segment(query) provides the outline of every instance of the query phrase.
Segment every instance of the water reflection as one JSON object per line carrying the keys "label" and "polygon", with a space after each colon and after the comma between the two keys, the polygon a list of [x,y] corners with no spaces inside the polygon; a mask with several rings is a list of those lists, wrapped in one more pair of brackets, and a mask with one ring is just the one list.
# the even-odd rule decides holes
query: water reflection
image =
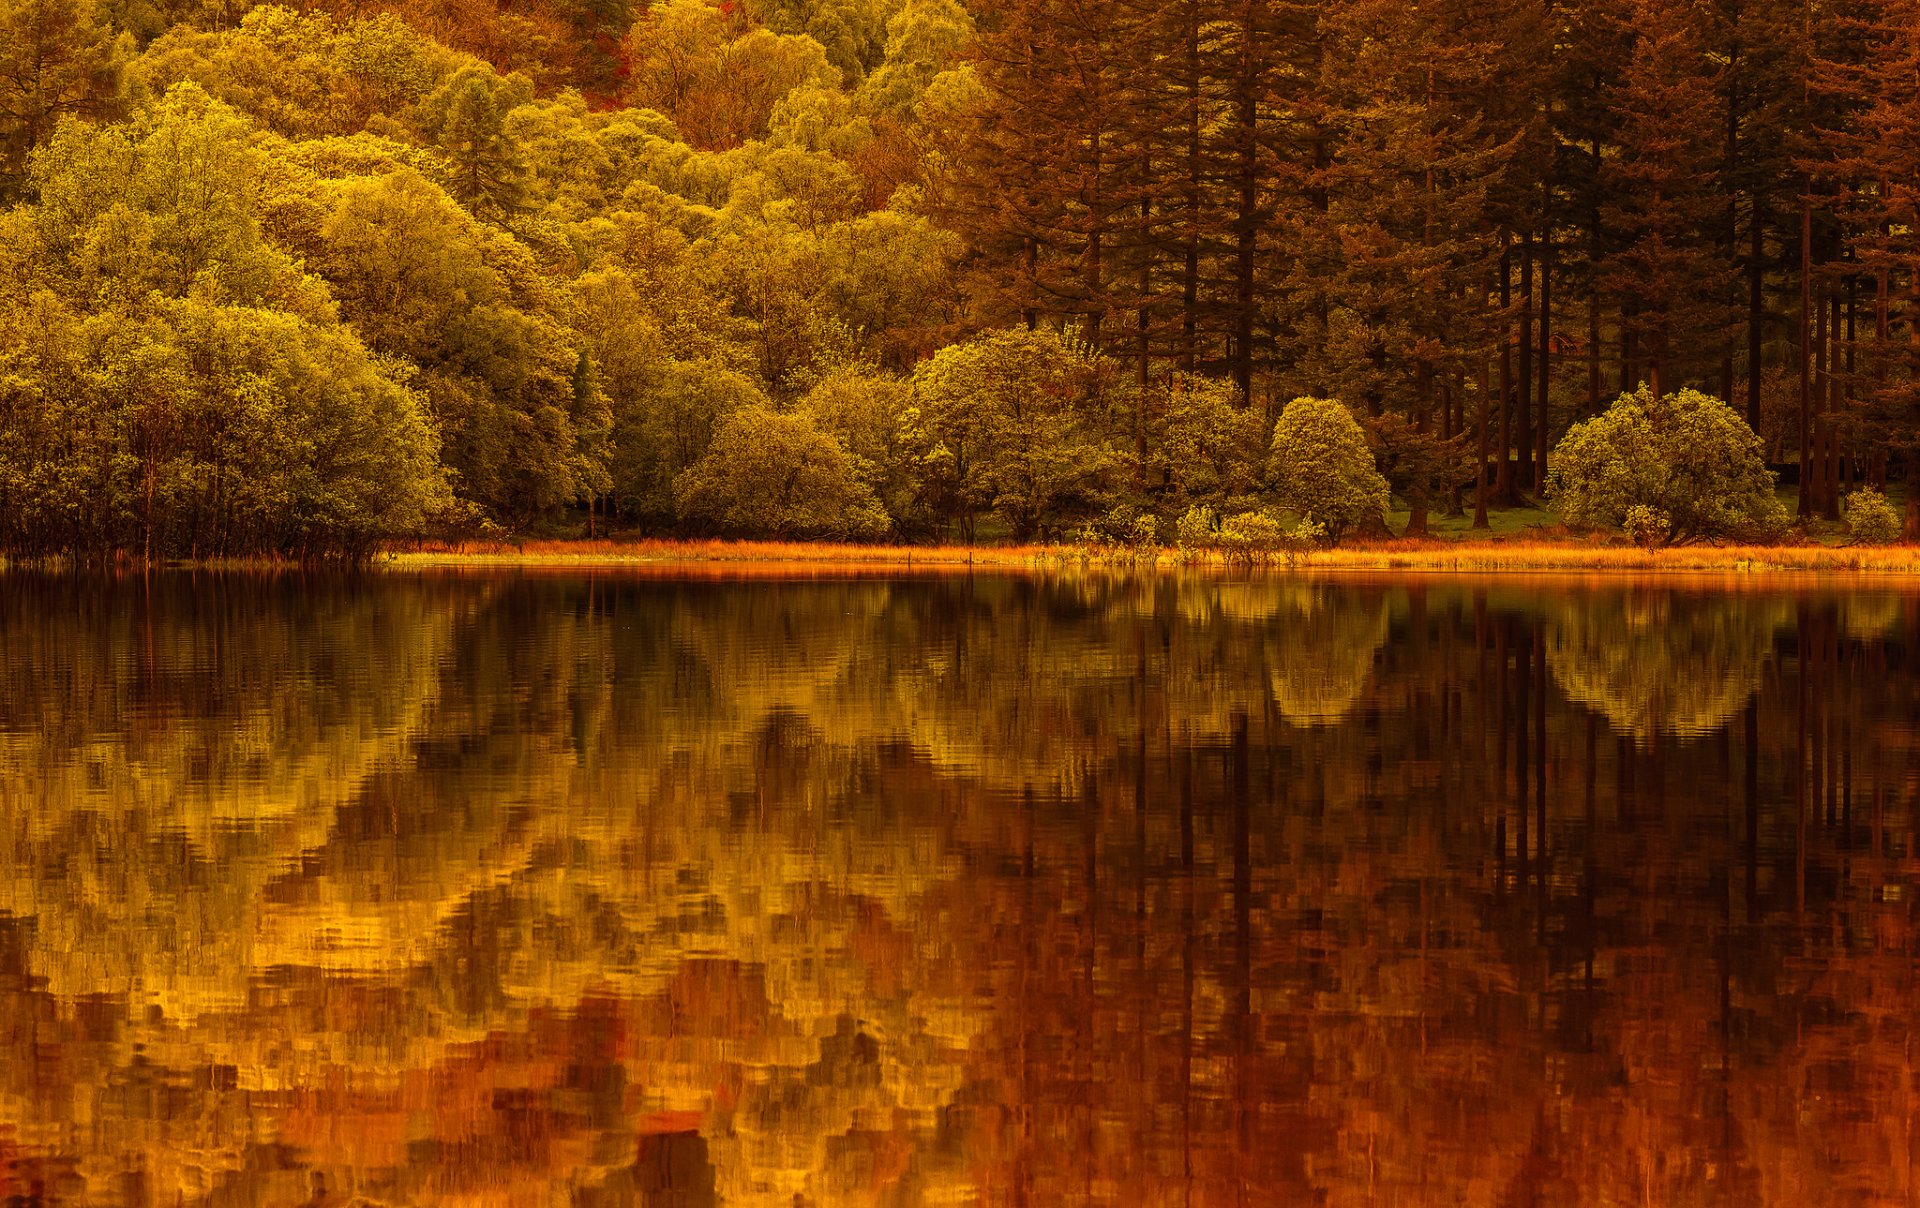
{"label": "water reflection", "polygon": [[[1618,730],[1646,741],[1657,733],[1698,737],[1726,725],[1761,685],[1777,633],[1792,622],[1791,602],[1778,598],[1649,590],[1627,590],[1562,600],[1553,608],[1546,653],[1556,686],[1573,701],[1599,712]],[[1859,606],[1850,599],[1841,606],[1850,616],[1859,614]]]}
{"label": "water reflection", "polygon": [[791,583],[489,578],[76,580],[0,578],[0,1198],[96,1204],[1242,1204],[1879,1203],[1913,1198],[1914,828],[1920,817],[1920,598],[1885,592],[1715,594],[1651,588],[998,577]]}

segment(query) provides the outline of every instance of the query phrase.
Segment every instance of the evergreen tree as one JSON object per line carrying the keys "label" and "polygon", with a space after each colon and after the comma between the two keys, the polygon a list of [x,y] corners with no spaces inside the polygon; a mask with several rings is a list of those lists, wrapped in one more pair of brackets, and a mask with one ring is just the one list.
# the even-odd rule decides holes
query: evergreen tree
{"label": "evergreen tree", "polygon": [[1474,86],[1499,58],[1484,6],[1461,4],[1414,11],[1390,0],[1350,0],[1330,10],[1329,78],[1344,82],[1337,119],[1338,147],[1329,171],[1330,231],[1338,243],[1329,289],[1332,304],[1322,375],[1341,397],[1352,401],[1375,420],[1392,411],[1406,420],[1391,426],[1412,512],[1408,532],[1425,533],[1429,505],[1458,463],[1457,422],[1446,386],[1462,382],[1490,345],[1485,286],[1498,252],[1489,213],[1494,193],[1519,141],[1496,133],[1476,105]]}
{"label": "evergreen tree", "polygon": [[103,113],[115,102],[117,58],[111,31],[97,25],[90,11],[76,0],[0,0],[0,202],[9,198],[23,181],[28,152],[49,135],[62,115]]}
{"label": "evergreen tree", "polygon": [[1615,113],[1619,151],[1610,163],[1603,218],[1620,240],[1603,277],[1634,350],[1625,356],[1625,376],[1644,375],[1656,395],[1690,381],[1706,381],[1736,317],[1730,303],[1733,268],[1714,255],[1713,225],[1720,214],[1720,107],[1716,101],[1725,68],[1709,54],[1700,10],[1682,0],[1632,0],[1628,13],[1637,37],[1631,56],[1607,101]]}

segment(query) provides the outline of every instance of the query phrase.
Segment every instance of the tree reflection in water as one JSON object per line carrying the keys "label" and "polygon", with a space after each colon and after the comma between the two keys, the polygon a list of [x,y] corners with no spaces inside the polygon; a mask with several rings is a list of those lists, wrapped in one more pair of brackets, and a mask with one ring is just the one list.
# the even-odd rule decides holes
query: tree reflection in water
{"label": "tree reflection in water", "polygon": [[1547,657],[1556,685],[1570,700],[1600,712],[1616,729],[1644,740],[1658,732],[1687,738],[1709,734],[1727,723],[1761,684],[1777,632],[1792,621],[1790,600],[1722,594],[1630,589],[1596,598],[1592,595],[1557,603],[1547,635]]}
{"label": "tree reflection in water", "polygon": [[83,579],[9,575],[0,591],[0,1195],[41,1202],[120,1204],[576,1204],[1877,1203],[1912,1199],[1913,850],[1920,743],[1920,598],[1901,594],[1249,580],[974,577],[821,581],[483,577]]}

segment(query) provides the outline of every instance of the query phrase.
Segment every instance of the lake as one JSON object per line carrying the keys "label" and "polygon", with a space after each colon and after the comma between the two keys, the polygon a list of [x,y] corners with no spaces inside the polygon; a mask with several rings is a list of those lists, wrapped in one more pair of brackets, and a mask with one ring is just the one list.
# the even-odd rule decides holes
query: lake
{"label": "lake", "polygon": [[680,574],[0,576],[0,1197],[11,1203],[162,1205],[647,1205],[1888,1204],[1914,1201],[1920,789],[1920,596],[1887,589],[1529,579],[758,575]]}

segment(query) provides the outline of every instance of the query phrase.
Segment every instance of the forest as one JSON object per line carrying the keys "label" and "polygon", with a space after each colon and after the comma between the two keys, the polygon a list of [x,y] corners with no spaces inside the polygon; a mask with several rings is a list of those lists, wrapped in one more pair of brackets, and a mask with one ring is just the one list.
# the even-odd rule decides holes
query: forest
{"label": "forest", "polygon": [[[236,0],[0,0],[0,555],[174,558],[357,553],[410,538],[631,533],[932,542],[1109,538],[1161,541],[1257,521],[1314,539],[1429,532],[1435,516],[1489,518],[1538,503],[1648,542],[1809,531],[1841,521],[1849,499],[1907,498],[1888,535],[1919,535],[1920,302],[1920,0],[1323,0],[661,0],[317,0],[298,9]],[[1621,477],[1675,482],[1665,458],[1712,463],[1675,502]]]}

